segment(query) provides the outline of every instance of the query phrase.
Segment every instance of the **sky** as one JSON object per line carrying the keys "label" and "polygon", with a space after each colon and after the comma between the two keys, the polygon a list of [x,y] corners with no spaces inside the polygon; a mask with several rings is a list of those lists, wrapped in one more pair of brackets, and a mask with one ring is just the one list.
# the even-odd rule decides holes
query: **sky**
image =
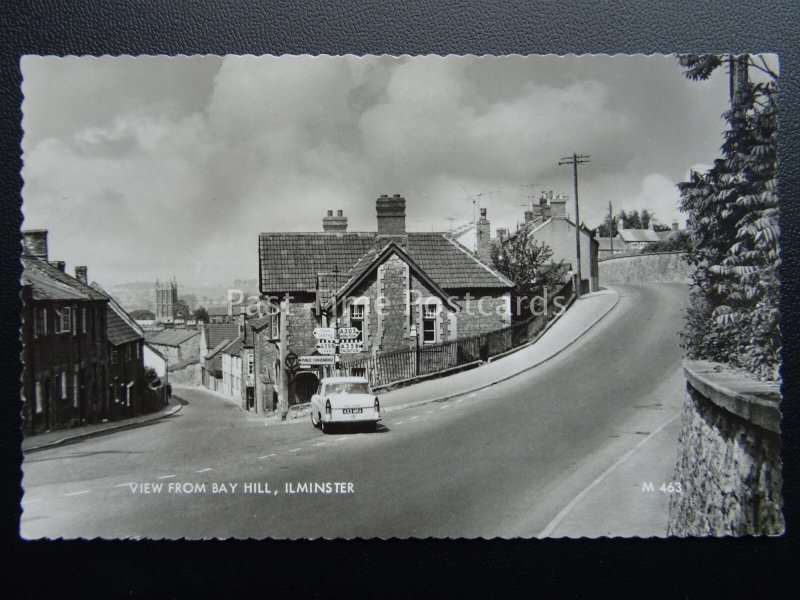
{"label": "sky", "polygon": [[486,209],[493,228],[515,228],[532,196],[546,190],[573,195],[572,169],[557,162],[574,152],[592,157],[579,168],[580,219],[592,228],[601,222],[611,201],[614,211],[649,208],[661,223],[682,222],[675,185],[686,178],[690,168],[704,169],[718,156],[728,95],[727,75],[721,70],[705,82],[687,81],[672,56],[386,57],[233,56],[159,57],[23,57],[23,228],[48,228],[51,260],[88,265],[91,279],[107,285],[176,277],[180,285],[228,284],[237,278],[258,278],[257,238],[261,231],[319,231],[326,210],[344,210],[351,231],[375,231],[375,201],[382,193],[406,197],[408,231],[444,231],[473,219],[473,200]]}

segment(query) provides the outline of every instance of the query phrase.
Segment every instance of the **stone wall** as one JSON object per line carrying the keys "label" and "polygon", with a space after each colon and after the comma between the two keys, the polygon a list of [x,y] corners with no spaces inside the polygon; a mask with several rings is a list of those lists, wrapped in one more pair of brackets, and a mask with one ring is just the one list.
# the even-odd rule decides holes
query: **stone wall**
{"label": "stone wall", "polygon": [[457,313],[457,337],[461,338],[489,332],[510,325],[511,319],[510,311],[511,305],[510,292],[503,290],[472,290],[470,294],[469,305],[465,294],[453,293],[453,300],[461,306],[461,311]]}
{"label": "stone wall", "polygon": [[676,536],[775,535],[783,533],[785,527],[782,511],[780,445],[780,396],[777,386],[755,381],[727,370],[721,365],[704,361],[687,361],[684,366],[687,382],[687,388],[674,481],[680,484],[682,492],[671,495],[669,533]]}
{"label": "stone wall", "polygon": [[688,283],[692,268],[682,257],[684,253],[680,252],[672,252],[670,253],[659,253],[616,256],[599,261],[599,282],[600,286],[633,284],[640,283]]}
{"label": "stone wall", "polygon": [[180,369],[169,371],[169,381],[173,386],[178,385],[185,386],[200,385],[202,380],[200,364],[195,363],[186,366]]}

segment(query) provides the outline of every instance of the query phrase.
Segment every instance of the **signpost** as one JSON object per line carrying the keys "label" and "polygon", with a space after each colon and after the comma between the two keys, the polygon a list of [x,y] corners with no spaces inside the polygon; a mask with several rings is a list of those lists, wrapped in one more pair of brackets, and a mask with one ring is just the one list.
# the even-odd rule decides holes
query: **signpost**
{"label": "signpost", "polygon": [[359,353],[363,351],[363,342],[359,341],[342,341],[339,345],[339,352],[342,354],[355,354]]}
{"label": "signpost", "polygon": [[361,333],[359,329],[355,327],[339,327],[337,333],[339,339],[344,340],[354,340],[359,337]]}
{"label": "signpost", "polygon": [[318,327],[313,330],[313,336],[318,340],[334,340],[336,337],[336,329],[332,327]]}
{"label": "signpost", "polygon": [[300,367],[305,366],[324,365],[335,366],[337,357],[334,355],[330,356],[326,355],[309,355],[307,356],[299,356],[298,358]]}

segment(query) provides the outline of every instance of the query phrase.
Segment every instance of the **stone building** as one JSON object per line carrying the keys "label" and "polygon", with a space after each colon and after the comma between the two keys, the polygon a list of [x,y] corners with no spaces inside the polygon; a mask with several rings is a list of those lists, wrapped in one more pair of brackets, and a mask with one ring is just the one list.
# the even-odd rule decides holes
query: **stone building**
{"label": "stone building", "polygon": [[302,233],[262,233],[259,238],[260,290],[264,306],[274,306],[274,313],[260,323],[254,344],[256,380],[264,382],[257,391],[257,401],[267,406],[275,393],[289,405],[309,400],[324,369],[313,367],[299,371],[291,379],[284,363],[289,352],[301,356],[319,354],[313,329],[332,326],[357,328],[363,355],[373,355],[394,350],[412,348],[418,344],[433,344],[500,328],[510,323],[512,283],[488,264],[490,246],[488,217],[482,208],[477,257],[445,233],[407,232],[404,198],[383,196],[376,200],[377,231],[371,232],[347,232],[347,216],[329,211],[322,221],[322,232]]}
{"label": "stone building", "polygon": [[213,391],[222,391],[223,387],[222,360],[221,352],[229,344],[240,337],[240,326],[235,323],[211,323],[199,325],[199,352],[201,368],[201,381],[203,386]]}
{"label": "stone building", "polygon": [[23,348],[23,378],[22,385],[24,430],[28,434],[111,418],[108,391],[108,348],[106,335],[107,297],[87,285],[85,267],[76,267],[76,277],[67,275],[64,261],[48,262],[47,230],[22,231],[23,241],[21,295],[23,306],[21,333]]}
{"label": "stone building", "polygon": [[185,329],[166,329],[158,331],[145,331],[146,342],[157,349],[170,362],[170,369],[179,363],[199,363],[200,355],[200,334],[197,330]]}
{"label": "stone building", "polygon": [[144,377],[144,332],[120,305],[96,283],[92,282],[91,287],[107,297],[106,318],[107,327],[106,336],[108,342],[109,402],[112,418],[124,418],[151,412],[157,408],[154,392],[146,388]]}
{"label": "stone building", "polygon": [[173,323],[178,315],[178,289],[175,279],[167,281],[161,282],[157,280],[155,288],[156,302],[155,319],[157,323],[168,324]]}

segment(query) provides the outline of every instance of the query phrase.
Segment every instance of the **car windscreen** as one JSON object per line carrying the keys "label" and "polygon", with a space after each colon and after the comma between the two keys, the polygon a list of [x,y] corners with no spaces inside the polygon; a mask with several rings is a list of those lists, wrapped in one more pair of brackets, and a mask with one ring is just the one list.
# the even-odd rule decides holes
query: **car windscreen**
{"label": "car windscreen", "polygon": [[368,384],[363,382],[340,382],[336,383],[330,383],[326,385],[326,394],[370,394]]}

